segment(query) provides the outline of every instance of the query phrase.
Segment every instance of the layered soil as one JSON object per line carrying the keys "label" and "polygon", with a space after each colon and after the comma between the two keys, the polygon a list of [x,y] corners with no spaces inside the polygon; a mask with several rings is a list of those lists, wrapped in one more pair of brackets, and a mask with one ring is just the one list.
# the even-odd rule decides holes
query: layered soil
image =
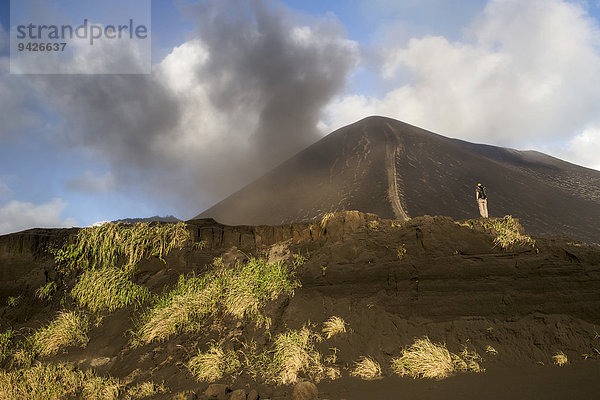
{"label": "layered soil", "polygon": [[[218,314],[206,320],[200,332],[175,335],[164,342],[131,347],[129,332],[141,310],[129,307],[106,314],[90,332],[90,343],[84,348],[74,347],[42,361],[65,361],[131,382],[163,382],[172,392],[155,398],[170,398],[180,393],[185,398],[200,398],[210,382],[198,382],[185,366],[192,355],[208,348],[209,342],[221,342],[225,348],[238,350],[253,339],[260,346],[267,346],[271,338],[285,330],[312,326],[317,332],[331,315],[345,319],[348,331],[316,344],[324,358],[334,350],[341,377],[333,381],[325,379],[317,383],[322,399],[381,399],[406,397],[415,398],[461,398],[474,395],[490,398],[595,398],[600,386],[600,248],[563,237],[534,237],[536,243],[502,249],[493,242],[497,234],[475,223],[468,226],[447,217],[421,217],[403,221],[382,219],[373,214],[343,211],[326,220],[278,226],[225,226],[208,219],[187,221],[194,242],[204,241],[205,247],[171,251],[164,263],[156,257],[143,260],[138,266],[135,280],[156,294],[173,285],[181,274],[207,272],[214,258],[222,256],[225,266],[252,256],[264,256],[273,262],[280,260],[291,262],[298,253],[308,260],[295,271],[301,285],[292,297],[283,296],[271,302],[264,311],[273,321],[268,329],[257,327],[253,321]],[[62,244],[78,230],[44,230],[38,229],[0,237],[0,333],[11,327],[22,335],[45,324],[61,309],[74,307],[69,291],[75,280],[58,276],[50,249]],[[457,353],[465,346],[480,353],[486,373],[461,373],[444,380],[415,380],[393,374],[389,362],[416,339],[425,336]],[[262,398],[292,398],[291,386],[267,384],[242,373],[238,378],[224,377],[220,382],[233,388],[256,389]],[[380,362],[384,378],[367,381],[349,375],[355,362],[366,355]],[[40,301],[33,295],[37,288],[52,280],[59,282],[59,290],[51,301]],[[562,350],[570,362],[562,368],[554,365],[552,356]],[[7,306],[8,297],[21,298],[16,306]]]}

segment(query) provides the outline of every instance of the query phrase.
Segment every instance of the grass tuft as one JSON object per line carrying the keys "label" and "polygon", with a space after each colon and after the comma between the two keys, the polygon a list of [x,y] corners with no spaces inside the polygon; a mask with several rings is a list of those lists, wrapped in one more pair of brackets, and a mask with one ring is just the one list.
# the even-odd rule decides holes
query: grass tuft
{"label": "grass tuft", "polygon": [[159,298],[154,305],[141,315],[137,328],[134,334],[140,343],[148,343],[155,340],[161,341],[176,333],[195,331],[203,319],[215,313],[219,308],[237,318],[249,317],[259,324],[269,325],[271,320],[261,314],[261,310],[271,301],[276,299],[281,295],[293,295],[294,291],[300,284],[294,277],[294,272],[282,262],[268,263],[262,259],[251,258],[247,263],[238,263],[232,268],[218,266],[216,270],[201,277],[191,276],[181,276],[176,287]]}
{"label": "grass tuft", "polygon": [[415,378],[427,378],[442,379],[447,377],[456,371],[468,371],[479,372],[483,371],[480,367],[478,361],[482,360],[476,352],[468,352],[466,348],[461,352],[462,357],[452,353],[444,345],[432,343],[427,337],[415,340],[413,344],[402,350],[401,356],[392,360],[392,370],[398,374]]}
{"label": "grass tuft", "polygon": [[13,308],[18,306],[20,303],[22,299],[22,296],[16,296],[18,297],[9,296],[7,300],[7,305],[9,308]]}
{"label": "grass tuft", "polygon": [[31,367],[9,372],[0,370],[0,399],[4,400],[15,399],[37,399],[44,400],[74,398],[105,400],[116,400],[119,396],[119,389],[121,385],[117,379],[99,377],[89,370],[85,372],[78,370],[67,364],[44,364],[38,363]]}
{"label": "grass tuft", "polygon": [[555,365],[562,366],[566,365],[568,363],[568,359],[565,353],[561,351],[560,351],[556,353],[552,358]]}
{"label": "grass tuft", "polygon": [[72,311],[61,311],[55,319],[49,323],[49,325],[35,332],[33,336],[33,347],[35,352],[43,356],[55,354],[62,348],[74,345],[86,346],[89,340],[87,334],[89,327],[89,319],[83,314]]}
{"label": "grass tuft", "polygon": [[381,369],[379,363],[370,357],[366,357],[362,356],[359,361],[355,362],[355,368],[351,371],[351,375],[356,376],[360,378],[365,380],[369,380],[374,379],[381,376]]}
{"label": "grass tuft", "polygon": [[213,382],[220,379],[226,374],[233,374],[241,368],[241,363],[234,351],[226,351],[214,344],[205,352],[198,351],[198,354],[190,359],[187,366],[198,381],[207,382]]}
{"label": "grass tuft", "polygon": [[336,316],[333,316],[323,323],[323,330],[322,330],[326,337],[326,339],[330,339],[332,337],[337,334],[346,333],[346,324],[344,320],[340,317]]}
{"label": "grass tuft", "polygon": [[107,310],[111,312],[135,303],[140,304],[149,299],[151,293],[144,287],[133,283],[130,279],[130,273],[118,268],[103,268],[99,269],[86,270],[79,278],[78,281],[71,291],[71,295],[81,307],[87,307],[90,311],[95,312]]}
{"label": "grass tuft", "polygon": [[11,328],[0,334],[0,363],[9,358],[12,354],[12,345],[14,338],[15,333]]}
{"label": "grass tuft", "polygon": [[163,260],[175,248],[181,249],[186,245],[191,244],[191,235],[183,221],[175,224],[140,223],[131,225],[123,224],[108,223],[98,227],[90,227],[79,230],[72,243],[66,244],[62,248],[54,250],[55,259],[59,272],[68,273],[95,268],[102,268],[113,267],[123,260],[126,269],[131,268],[144,258],[153,256]]}
{"label": "grass tuft", "polygon": [[290,330],[277,336],[274,342],[274,348],[273,365],[271,369],[276,374],[274,379],[277,383],[284,384],[292,384],[297,382],[299,373],[304,372],[314,379],[319,380],[325,370],[321,362],[321,354],[314,347],[315,343],[323,339],[306,326],[299,330]]}
{"label": "grass tuft", "polygon": [[36,289],[35,294],[36,297],[41,300],[51,300],[55,293],[57,289],[57,285],[56,282],[52,281],[53,282],[48,282],[47,284]]}
{"label": "grass tuft", "polygon": [[335,215],[335,214],[331,212],[323,215],[322,219],[321,217],[320,225],[322,229],[325,229],[329,220],[331,220]]}
{"label": "grass tuft", "polygon": [[158,385],[152,382],[146,381],[131,387],[127,390],[127,394],[125,398],[128,400],[134,400],[141,399],[159,394],[163,394],[168,393],[168,389],[162,384]]}

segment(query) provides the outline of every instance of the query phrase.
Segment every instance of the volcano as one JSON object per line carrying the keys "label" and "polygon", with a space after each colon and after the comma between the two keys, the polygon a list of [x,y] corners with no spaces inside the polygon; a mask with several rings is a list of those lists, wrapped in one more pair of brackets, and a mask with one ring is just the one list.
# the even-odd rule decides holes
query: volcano
{"label": "volcano", "polygon": [[282,224],[313,219],[330,212],[353,210],[376,214],[380,217],[403,220],[425,215],[443,215],[458,219],[478,217],[478,210],[475,198],[475,186],[480,182],[487,187],[490,216],[512,215],[519,218],[528,231],[538,235],[563,235],[591,243],[600,243],[600,172],[572,164],[536,151],[523,151],[463,141],[442,136],[390,118],[372,116],[335,131],[286,161],[260,178],[203,212],[194,218],[212,218],[225,224],[238,225]]}

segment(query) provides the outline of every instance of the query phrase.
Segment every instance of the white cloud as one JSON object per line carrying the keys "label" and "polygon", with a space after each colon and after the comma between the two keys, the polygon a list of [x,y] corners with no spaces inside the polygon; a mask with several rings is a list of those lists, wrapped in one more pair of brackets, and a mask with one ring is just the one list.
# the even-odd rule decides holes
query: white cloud
{"label": "white cloud", "polygon": [[600,36],[597,25],[579,5],[557,0],[493,0],[465,31],[465,39],[454,43],[441,36],[428,36],[411,39],[406,46],[384,50],[381,77],[391,83],[402,79],[403,83],[379,97],[352,95],[341,98],[329,105],[327,127],[334,129],[371,114],[383,114],[446,135],[468,140],[520,147],[540,146],[547,141],[570,140],[583,131],[587,125],[600,122],[599,106],[600,102]]}
{"label": "white cloud", "polygon": [[62,214],[67,204],[61,199],[56,198],[47,203],[38,205],[27,202],[12,201],[0,207],[0,235],[36,227],[71,227],[76,225],[76,221],[71,218],[63,218]]}
{"label": "white cloud", "polygon": [[101,176],[96,176],[92,171],[85,171],[84,174],[70,180],[66,184],[67,189],[81,192],[94,194],[95,193],[107,193],[116,189],[116,184],[115,179],[112,173],[108,172]]}
{"label": "white cloud", "polygon": [[578,164],[600,171],[600,127],[591,127],[586,129],[580,134],[572,138],[564,148],[548,150],[560,158],[570,160],[577,160]]}

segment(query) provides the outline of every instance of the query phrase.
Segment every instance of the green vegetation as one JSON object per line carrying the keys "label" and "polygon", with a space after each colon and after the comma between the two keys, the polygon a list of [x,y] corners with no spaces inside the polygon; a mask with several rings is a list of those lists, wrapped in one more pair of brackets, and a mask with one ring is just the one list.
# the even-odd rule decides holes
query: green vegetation
{"label": "green vegetation", "polygon": [[56,282],[52,281],[43,286],[38,288],[35,293],[36,297],[41,300],[51,300],[55,293],[57,289],[57,285]]}
{"label": "green vegetation", "polygon": [[445,345],[432,343],[427,337],[415,340],[413,344],[402,350],[401,356],[392,360],[392,370],[398,374],[415,378],[427,378],[442,379],[447,377],[456,371],[465,371],[482,372],[478,362],[482,360],[477,353],[469,352],[465,348],[460,356],[449,352]]}
{"label": "green vegetation", "polygon": [[87,307],[90,311],[95,312],[107,310],[111,312],[135,303],[140,304],[149,299],[151,293],[144,287],[133,283],[130,279],[130,273],[118,268],[104,267],[106,268],[88,270],[79,276],[78,281],[73,288],[71,292],[72,296],[81,307]]}
{"label": "green vegetation", "polygon": [[45,356],[57,353],[60,349],[68,346],[77,345],[86,346],[89,340],[87,334],[89,327],[89,320],[84,314],[72,311],[61,311],[56,318],[45,327],[35,332],[32,339],[35,353]]}
{"label": "green vegetation", "polygon": [[323,330],[322,330],[326,337],[326,339],[330,339],[332,337],[337,334],[346,333],[345,321],[340,317],[336,316],[333,316],[323,323]]}
{"label": "green vegetation", "polygon": [[56,264],[61,272],[66,273],[75,272],[92,268],[103,268],[116,266],[120,260],[124,261],[125,269],[133,268],[143,258],[154,256],[163,260],[173,248],[181,249],[186,245],[192,244],[190,234],[184,222],[174,224],[140,223],[132,225],[108,223],[98,227],[92,227],[81,229],[77,234],[72,242],[54,251]]}
{"label": "green vegetation", "polygon": [[199,351],[197,355],[191,358],[187,365],[188,368],[199,381],[208,382],[213,382],[220,379],[226,374],[233,374],[241,368],[241,363],[234,351],[225,351],[219,346],[212,344],[206,353]]}
{"label": "green vegetation", "polygon": [[362,379],[369,380],[374,379],[381,376],[381,369],[379,363],[372,358],[362,356],[358,362],[355,362],[355,366],[351,373],[354,376],[356,376]]}
{"label": "green vegetation", "polygon": [[134,400],[161,393],[166,393],[167,389],[162,385],[156,385],[151,382],[144,382],[127,389],[125,384],[114,378],[97,376],[93,371],[81,371],[68,364],[47,364],[37,363],[30,367],[14,371],[8,371],[0,370],[0,400],[28,399],[43,400],[69,399],[106,400],[114,400],[121,398]]}
{"label": "green vegetation", "polygon": [[22,299],[22,296],[12,297],[11,295],[7,300],[7,305],[9,308],[13,308],[18,306],[20,303]]}
{"label": "green vegetation", "polygon": [[197,330],[203,319],[211,315],[219,309],[237,318],[251,317],[258,325],[264,324],[269,326],[271,320],[260,313],[268,302],[276,299],[281,295],[293,295],[295,289],[301,285],[294,278],[294,272],[282,262],[268,263],[263,259],[252,258],[246,263],[238,263],[232,268],[226,268],[217,260],[213,263],[216,269],[199,278],[195,275],[181,276],[175,288],[161,296],[156,300],[154,305],[141,315],[135,335],[140,344],[157,340],[161,341],[176,333]]}
{"label": "green vegetation", "polygon": [[0,335],[0,363],[11,356],[12,352],[11,346],[14,338],[14,331],[11,329],[9,329],[1,334]]}
{"label": "green vegetation", "polygon": [[371,231],[377,231],[379,227],[379,221],[375,220],[373,220],[368,222],[368,226]]}

